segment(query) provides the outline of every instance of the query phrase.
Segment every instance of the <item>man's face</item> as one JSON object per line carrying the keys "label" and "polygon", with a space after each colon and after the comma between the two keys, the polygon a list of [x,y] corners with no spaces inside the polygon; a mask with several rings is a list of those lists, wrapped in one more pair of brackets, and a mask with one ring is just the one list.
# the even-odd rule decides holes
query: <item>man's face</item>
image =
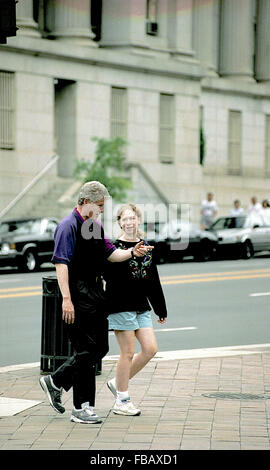
{"label": "man's face", "polygon": [[104,207],[105,201],[103,197],[101,200],[97,201],[91,203],[88,199],[85,199],[82,208],[82,215],[85,219],[89,219],[90,218],[96,220],[99,216],[100,214],[104,212]]}

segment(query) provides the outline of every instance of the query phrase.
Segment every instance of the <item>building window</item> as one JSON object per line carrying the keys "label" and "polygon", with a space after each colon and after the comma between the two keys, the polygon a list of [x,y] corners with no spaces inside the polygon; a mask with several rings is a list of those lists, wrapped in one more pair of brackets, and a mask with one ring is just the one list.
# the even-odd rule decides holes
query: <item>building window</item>
{"label": "building window", "polygon": [[172,163],[174,160],[174,124],[175,120],[174,103],[174,96],[166,94],[160,94],[159,122],[159,157],[161,162],[168,163]]}
{"label": "building window", "polygon": [[158,34],[158,0],[147,0],[146,5],[146,34],[150,35],[155,36]]}
{"label": "building window", "polygon": [[265,168],[266,176],[269,177],[270,177],[270,115],[266,115],[265,118]]}
{"label": "building window", "polygon": [[127,89],[123,88],[112,87],[111,92],[111,138],[120,137],[126,140],[127,132]]}
{"label": "building window", "polygon": [[5,149],[13,149],[15,146],[15,124],[14,126],[15,112],[14,105],[15,101],[14,96],[14,73],[10,72],[0,71],[0,148]]}
{"label": "building window", "polygon": [[237,175],[241,174],[242,160],[241,156],[242,150],[242,116],[240,111],[229,110],[229,118],[228,141],[228,173],[232,175]]}

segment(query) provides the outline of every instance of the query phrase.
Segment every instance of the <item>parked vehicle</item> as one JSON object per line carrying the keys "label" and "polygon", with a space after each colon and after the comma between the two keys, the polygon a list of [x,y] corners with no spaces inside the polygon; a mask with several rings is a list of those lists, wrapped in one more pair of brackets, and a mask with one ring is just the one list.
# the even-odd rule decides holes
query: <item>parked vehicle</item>
{"label": "parked vehicle", "polygon": [[270,226],[261,214],[257,214],[250,216],[228,217],[220,217],[213,223],[209,230],[216,235],[218,239],[217,252],[217,256],[238,257],[249,259],[256,253],[264,251],[270,251]]}
{"label": "parked vehicle", "polygon": [[43,262],[47,262],[51,260],[54,248],[54,233],[59,221],[54,218],[32,218],[28,218],[8,220],[2,221],[0,225],[0,267],[6,267],[11,266],[27,272],[32,272],[38,269]]}
{"label": "parked vehicle", "polygon": [[152,224],[152,231],[150,223],[150,231],[145,224],[146,240],[155,246],[155,248],[153,252],[157,263],[162,263],[170,261],[179,261],[188,256],[193,256],[196,261],[206,261],[214,258],[217,244],[217,238],[215,234],[208,231],[202,230],[194,224],[185,222],[180,220],[174,220],[170,222],[161,224],[156,223]]}

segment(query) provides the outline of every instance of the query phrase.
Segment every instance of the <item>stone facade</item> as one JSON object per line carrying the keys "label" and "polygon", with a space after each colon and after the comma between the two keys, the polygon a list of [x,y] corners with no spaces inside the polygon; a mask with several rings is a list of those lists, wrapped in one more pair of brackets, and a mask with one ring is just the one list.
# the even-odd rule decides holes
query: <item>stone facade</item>
{"label": "stone facade", "polygon": [[[60,182],[69,190],[75,158],[93,159],[94,145],[90,138],[95,136],[109,138],[111,134],[111,87],[125,88],[127,95],[126,133],[128,143],[126,159],[135,166],[130,173],[133,183],[132,200],[141,203],[145,199],[159,200],[158,193],[153,194],[153,186],[158,187],[165,200],[172,203],[187,203],[191,205],[192,220],[198,223],[200,202],[208,190],[213,191],[222,215],[228,213],[234,198],[239,197],[246,207],[252,195],[257,195],[258,199],[270,198],[270,181],[266,169],[267,150],[266,119],[270,112],[270,0],[114,0],[51,0],[45,1],[19,0],[17,7],[18,37],[9,38],[7,45],[0,45],[0,79],[4,72],[13,72],[14,142],[12,148],[0,147],[0,212],[45,166],[54,154],[59,154],[58,164],[44,175],[23,201],[12,209],[12,216],[29,212],[39,198],[48,198],[48,211],[52,216],[56,202],[50,208],[49,199],[53,186]],[[165,163],[160,156],[160,94],[174,97],[172,136],[173,158]],[[240,168],[237,174],[231,174],[228,168],[229,136],[229,113],[232,109],[241,113],[241,143]],[[200,164],[200,114],[205,145],[204,164]],[[144,178],[140,165],[148,176]]]}

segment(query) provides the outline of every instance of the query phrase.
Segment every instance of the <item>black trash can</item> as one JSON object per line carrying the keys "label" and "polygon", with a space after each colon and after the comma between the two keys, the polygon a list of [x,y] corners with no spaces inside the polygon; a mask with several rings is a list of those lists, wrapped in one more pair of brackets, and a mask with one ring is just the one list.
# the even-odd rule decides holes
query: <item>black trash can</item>
{"label": "black trash can", "polygon": [[[58,285],[57,276],[55,275],[49,275],[42,278],[43,289],[42,306],[42,321],[41,344],[41,352],[40,371],[44,374],[53,372],[69,358],[73,353],[73,349],[66,330],[64,321],[62,319],[62,296]],[[102,361],[100,360],[96,365],[96,375],[100,375],[102,368]]]}

